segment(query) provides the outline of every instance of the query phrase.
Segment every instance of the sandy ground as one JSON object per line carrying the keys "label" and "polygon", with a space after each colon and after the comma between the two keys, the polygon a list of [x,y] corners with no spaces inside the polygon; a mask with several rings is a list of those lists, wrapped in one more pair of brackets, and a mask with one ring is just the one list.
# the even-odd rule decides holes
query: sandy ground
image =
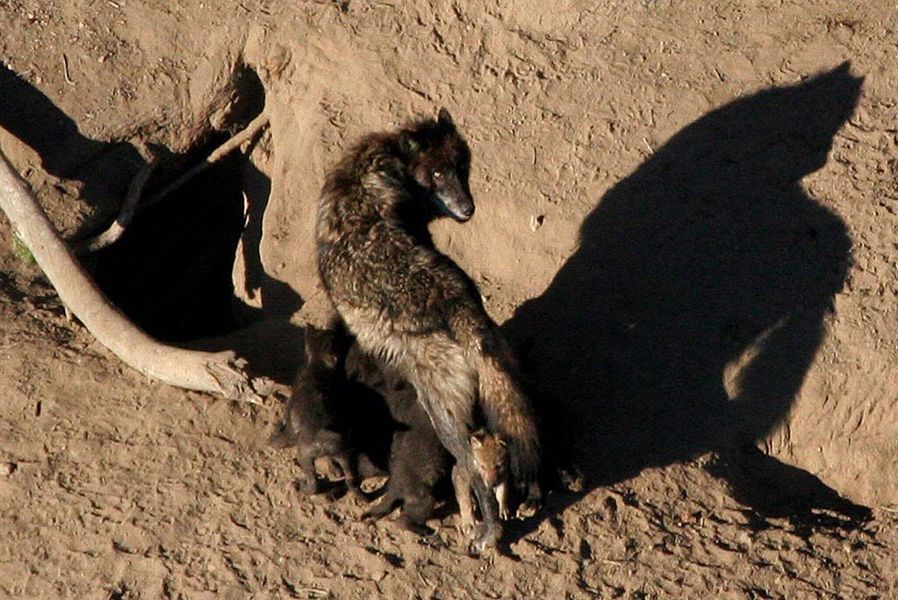
{"label": "sandy ground", "polygon": [[479,207],[470,224],[436,223],[436,242],[474,276],[494,317],[526,352],[539,403],[588,479],[583,493],[554,492],[537,518],[509,525],[504,553],[477,561],[462,553],[454,514],[435,524],[444,543],[420,539],[389,522],[363,523],[360,500],[299,497],[292,457],[265,444],[282,408],[276,395],[259,405],[237,404],[148,382],[103,349],[64,309],[5,221],[0,226],[0,388],[6,391],[0,418],[0,594],[12,597],[386,597],[889,598],[898,594],[898,393],[898,272],[895,102],[897,9],[885,2],[698,3],[694,2],[452,2],[181,2],[0,0],[0,145],[67,238],[94,231],[114,217],[129,181],[143,164],[136,146],[145,142],[162,158],[150,187],[161,185],[265,107],[272,125],[257,141],[168,202],[144,210],[121,245],[85,261],[111,297],[150,332],[177,343],[238,349],[256,370],[287,384],[301,359],[302,323],[320,319],[325,306],[314,276],[311,231],[322,174],[353,138],[447,106],[469,139],[474,155],[471,186]]}

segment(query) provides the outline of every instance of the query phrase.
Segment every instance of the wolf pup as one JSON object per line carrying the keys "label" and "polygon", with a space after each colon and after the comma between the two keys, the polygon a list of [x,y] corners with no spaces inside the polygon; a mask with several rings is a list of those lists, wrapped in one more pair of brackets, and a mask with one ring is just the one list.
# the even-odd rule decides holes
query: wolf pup
{"label": "wolf pup", "polygon": [[425,522],[433,516],[435,501],[434,488],[449,472],[451,457],[442,445],[423,407],[418,401],[414,388],[372,358],[366,355],[355,344],[347,357],[347,376],[370,386],[381,394],[386,401],[397,427],[392,440],[389,461],[389,480],[384,494],[377,505],[365,513],[365,518],[379,519],[389,514],[400,504],[402,512],[398,522],[407,529],[420,535],[429,535],[433,533]]}
{"label": "wolf pup", "polygon": [[487,486],[495,495],[498,505],[498,515],[501,520],[508,520],[507,483],[507,451],[506,446],[499,436],[489,433],[485,429],[480,429],[471,434],[471,442],[472,454],[475,467]]}
{"label": "wolf pup", "polygon": [[343,362],[350,339],[345,333],[337,329],[318,329],[309,325],[305,332],[306,363],[298,373],[287,408],[287,414],[280,430],[271,437],[270,442],[276,448],[297,446],[299,451],[297,461],[304,473],[298,488],[303,494],[314,494],[319,490],[314,463],[318,457],[328,457],[336,462],[343,474],[350,489],[355,488],[356,472],[354,461],[354,450],[349,443],[350,423],[344,416],[351,410],[350,406],[341,406],[340,392],[344,378]]}
{"label": "wolf pup", "polygon": [[482,414],[490,431],[496,432],[508,445],[510,471],[517,486],[534,490],[540,463],[540,441],[533,409],[514,374],[510,350],[483,306],[476,285],[458,265],[435,248],[426,225],[437,216],[447,215],[462,223],[473,217],[474,203],[468,185],[470,150],[445,109],[440,110],[437,119],[423,119],[395,132],[371,134],[352,147],[326,178],[319,207],[316,234],[319,274],[329,298],[363,350],[384,361],[412,384],[443,445],[456,459],[454,483],[472,487],[483,519],[482,531],[469,548],[475,553],[494,546],[501,535],[496,500],[474,467],[470,438],[478,412]]}

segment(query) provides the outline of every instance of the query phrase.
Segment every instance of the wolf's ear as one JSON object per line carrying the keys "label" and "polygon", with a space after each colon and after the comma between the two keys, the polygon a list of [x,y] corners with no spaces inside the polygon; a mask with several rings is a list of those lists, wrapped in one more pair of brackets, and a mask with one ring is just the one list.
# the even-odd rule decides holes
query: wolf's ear
{"label": "wolf's ear", "polygon": [[454,123],[450,114],[445,107],[441,107],[438,112],[438,116],[437,119],[439,124],[445,126],[449,127],[453,127]]}
{"label": "wolf's ear", "polygon": [[415,140],[412,134],[407,131],[403,131],[399,137],[400,152],[407,157],[411,157],[420,151],[421,147],[419,142]]}
{"label": "wolf's ear", "polygon": [[307,357],[311,360],[311,357],[316,356],[322,351],[326,343],[325,334],[324,330],[318,328],[310,324],[306,327],[304,336],[305,340],[305,345]]}
{"label": "wolf's ear", "polygon": [[305,333],[305,337],[306,355],[309,362],[315,362],[330,367],[336,366],[337,358],[337,350],[335,347],[335,333],[331,330],[318,328],[308,324]]}

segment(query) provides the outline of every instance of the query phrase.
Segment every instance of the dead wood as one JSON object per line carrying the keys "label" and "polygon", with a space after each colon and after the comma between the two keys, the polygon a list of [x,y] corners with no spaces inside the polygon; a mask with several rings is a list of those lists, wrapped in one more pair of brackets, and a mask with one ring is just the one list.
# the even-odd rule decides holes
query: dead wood
{"label": "dead wood", "polygon": [[158,157],[149,150],[145,144],[139,143],[136,148],[144,160],[145,164],[131,182],[120,213],[110,226],[103,232],[77,245],[74,249],[77,254],[82,255],[97,251],[114,243],[120,238],[132,221],[146,185],[158,161]]}
{"label": "dead wood", "polygon": [[10,220],[14,230],[28,248],[64,303],[78,318],[97,340],[127,364],[147,376],[181,388],[211,393],[231,399],[257,402],[270,384],[267,380],[251,377],[245,370],[245,362],[231,352],[207,352],[186,350],[160,343],[138,328],[108,301],[62,241],[26,184],[11,167],[4,154],[0,150],[0,206]]}
{"label": "dead wood", "polygon": [[152,205],[169,195],[190,180],[216,163],[246,142],[252,140],[269,122],[268,112],[264,111],[257,116],[242,130],[235,134],[219,146],[204,160],[191,168],[151,197],[146,202],[147,206]]}
{"label": "dead wood", "polygon": [[[136,147],[146,163],[132,181],[119,215],[106,230],[78,245],[75,249],[76,253],[81,255],[97,251],[114,243],[121,237],[129,225],[141,200],[144,188],[159,159],[145,145],[141,144]],[[269,116],[263,111],[242,130],[235,134],[219,146],[206,158],[143,202],[145,207],[152,206],[213,165],[245,143],[253,139],[269,122]]]}

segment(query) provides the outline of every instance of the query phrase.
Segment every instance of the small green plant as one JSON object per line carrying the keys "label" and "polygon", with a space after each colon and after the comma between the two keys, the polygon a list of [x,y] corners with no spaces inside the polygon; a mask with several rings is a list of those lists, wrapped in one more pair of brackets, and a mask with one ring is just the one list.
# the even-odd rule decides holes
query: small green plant
{"label": "small green plant", "polygon": [[35,266],[37,263],[32,253],[23,240],[16,235],[13,235],[12,240],[12,247],[15,254],[26,266]]}

